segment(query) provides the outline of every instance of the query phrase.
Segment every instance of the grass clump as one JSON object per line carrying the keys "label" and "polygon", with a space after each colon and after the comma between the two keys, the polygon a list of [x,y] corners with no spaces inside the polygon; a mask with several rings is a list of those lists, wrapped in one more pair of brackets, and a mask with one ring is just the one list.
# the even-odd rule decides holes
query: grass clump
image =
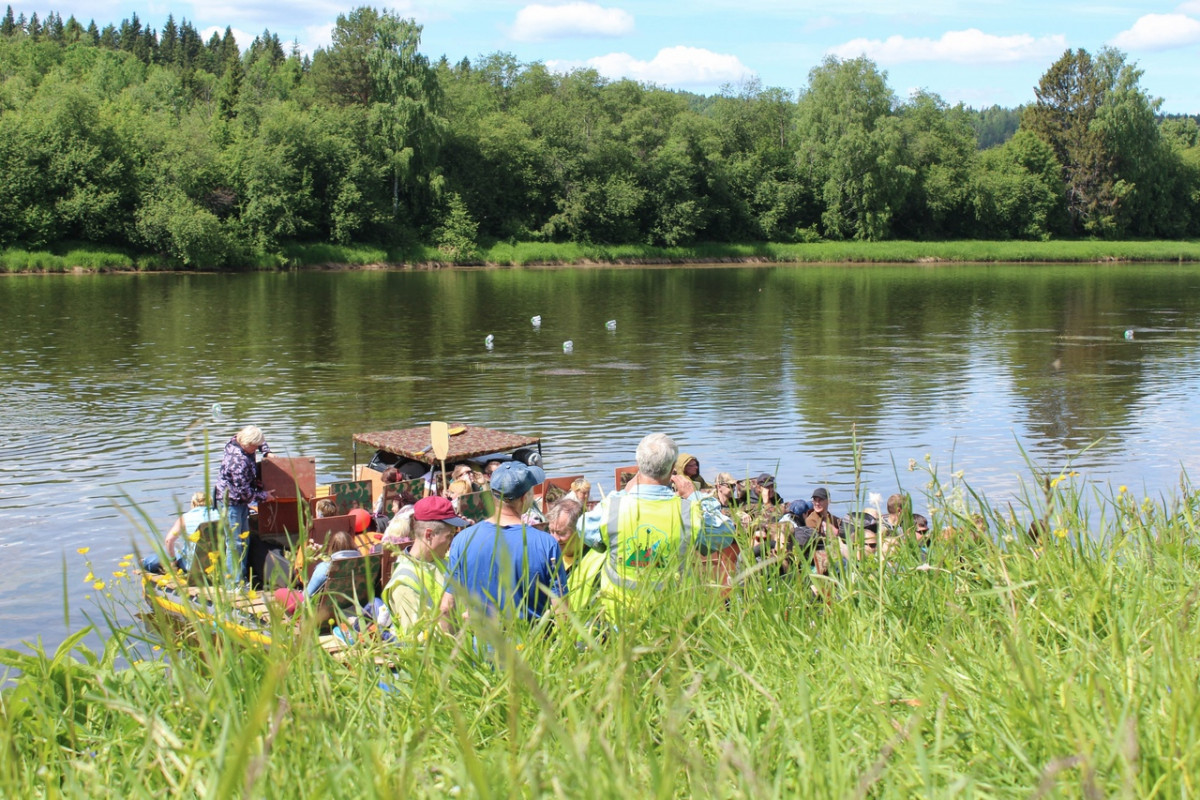
{"label": "grass clump", "polygon": [[[1192,793],[1200,759],[1199,496],[1186,487],[1176,501],[1137,500],[1124,490],[1091,498],[1070,474],[1039,482],[1021,511],[991,508],[959,481],[931,485],[934,536],[924,554],[915,542],[902,542],[884,558],[856,557],[824,579],[769,563],[745,571],[727,599],[699,574],[665,588],[652,606],[601,637],[573,618],[549,636],[481,621],[468,634],[385,651],[393,670],[376,668],[377,648],[353,650],[349,666],[336,666],[302,634],[277,626],[271,651],[239,649],[217,634],[181,641],[128,630],[111,630],[104,653],[94,655],[73,638],[53,653],[0,653],[0,660],[22,673],[0,697],[0,794],[7,796],[89,796],[98,788],[131,796],[358,797],[434,796],[677,797],[879,797],[1180,796]],[[1041,521],[1041,541],[1029,542],[1027,522]]]}

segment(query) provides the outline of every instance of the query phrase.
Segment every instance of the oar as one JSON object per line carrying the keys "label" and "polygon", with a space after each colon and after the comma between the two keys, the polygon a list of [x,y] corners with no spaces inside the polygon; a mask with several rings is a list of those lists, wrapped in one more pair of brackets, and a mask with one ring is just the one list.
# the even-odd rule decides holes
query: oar
{"label": "oar", "polygon": [[445,459],[449,451],[449,435],[447,423],[440,421],[433,421],[430,426],[431,438],[431,443],[435,457],[439,459],[441,463],[442,482],[443,489],[447,486],[446,475]]}

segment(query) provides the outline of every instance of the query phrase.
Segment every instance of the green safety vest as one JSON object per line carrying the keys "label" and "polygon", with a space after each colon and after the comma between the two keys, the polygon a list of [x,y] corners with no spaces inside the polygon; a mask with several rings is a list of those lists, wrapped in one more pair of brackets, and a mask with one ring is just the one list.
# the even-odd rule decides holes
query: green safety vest
{"label": "green safety vest", "polygon": [[678,575],[687,563],[687,555],[694,549],[695,533],[703,526],[703,512],[694,495],[685,500],[678,497],[651,499],[628,494],[611,496],[606,519],[601,522],[601,531],[609,546],[601,583],[601,596],[606,602],[606,610],[611,611],[614,603],[633,600],[633,594],[643,589],[658,590],[669,576]]}

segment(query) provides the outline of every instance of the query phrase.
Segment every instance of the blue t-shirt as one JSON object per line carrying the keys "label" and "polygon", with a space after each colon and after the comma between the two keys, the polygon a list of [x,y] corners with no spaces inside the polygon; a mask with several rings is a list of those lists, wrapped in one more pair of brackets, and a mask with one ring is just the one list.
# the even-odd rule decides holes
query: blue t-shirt
{"label": "blue t-shirt", "polygon": [[511,614],[526,620],[536,620],[546,611],[550,596],[560,597],[566,594],[567,580],[558,543],[550,534],[526,525],[512,525],[499,529],[492,521],[485,521],[464,529],[454,537],[447,558],[447,592],[455,594],[465,590],[491,614],[503,616]]}
{"label": "blue t-shirt", "polygon": [[220,521],[220,511],[207,506],[193,507],[182,514],[183,522],[182,545],[177,554],[180,564],[185,571],[190,569],[194,556],[196,544],[191,538],[202,524]]}

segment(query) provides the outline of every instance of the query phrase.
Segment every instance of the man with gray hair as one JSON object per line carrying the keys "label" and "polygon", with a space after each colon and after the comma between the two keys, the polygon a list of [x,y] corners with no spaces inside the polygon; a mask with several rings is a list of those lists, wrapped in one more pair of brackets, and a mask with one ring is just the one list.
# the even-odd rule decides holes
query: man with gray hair
{"label": "man with gray hair", "polygon": [[678,447],[668,434],[649,434],[639,443],[636,453],[638,472],[621,491],[611,493],[584,519],[584,544],[607,552],[601,578],[600,595],[606,613],[610,616],[636,605],[683,571],[693,554],[707,554],[721,550],[733,541],[734,526],[715,502],[703,503],[689,477],[672,474],[678,455]]}

